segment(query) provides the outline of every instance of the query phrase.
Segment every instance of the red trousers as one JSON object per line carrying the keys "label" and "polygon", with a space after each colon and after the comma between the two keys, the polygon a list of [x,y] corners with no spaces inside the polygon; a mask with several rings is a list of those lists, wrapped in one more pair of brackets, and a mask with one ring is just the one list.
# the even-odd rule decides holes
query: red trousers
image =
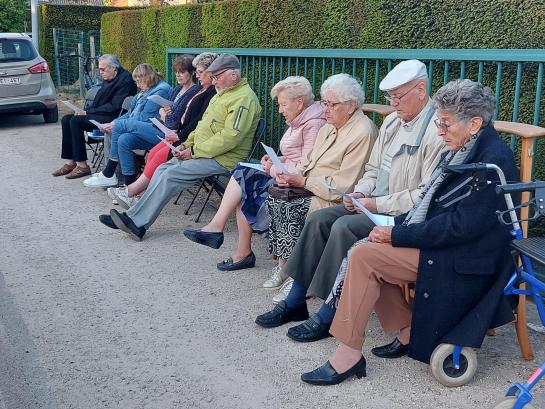
{"label": "red trousers", "polygon": [[160,165],[168,161],[168,155],[171,148],[160,142],[149,151],[143,173],[147,179],[151,180],[155,171],[159,165]]}

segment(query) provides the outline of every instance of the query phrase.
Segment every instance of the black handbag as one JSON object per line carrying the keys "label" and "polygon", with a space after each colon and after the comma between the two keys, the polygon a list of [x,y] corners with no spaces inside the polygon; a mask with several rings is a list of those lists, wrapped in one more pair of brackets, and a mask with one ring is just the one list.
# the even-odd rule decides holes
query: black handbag
{"label": "black handbag", "polygon": [[273,198],[280,199],[285,201],[289,201],[301,198],[315,196],[312,192],[304,188],[292,187],[280,187],[276,184],[272,184],[268,189],[269,196]]}

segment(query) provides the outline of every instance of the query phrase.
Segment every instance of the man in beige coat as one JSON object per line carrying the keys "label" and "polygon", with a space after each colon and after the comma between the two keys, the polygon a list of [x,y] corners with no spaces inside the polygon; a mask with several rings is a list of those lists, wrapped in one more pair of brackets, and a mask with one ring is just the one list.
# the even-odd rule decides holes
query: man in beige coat
{"label": "man in beige coat", "polygon": [[[434,122],[435,116],[427,90],[428,80],[426,66],[416,59],[399,63],[383,80],[379,86],[396,111],[385,118],[364,173],[354,189],[353,196],[371,212],[394,216],[408,211],[437,164],[444,147],[442,140],[437,136],[437,129]],[[333,286],[342,261],[350,247],[357,241],[367,236],[375,224],[365,215],[358,212],[351,202],[345,200],[343,205],[322,209],[309,215],[304,228],[283,272],[295,280],[285,301],[287,310],[306,308],[305,295],[307,291],[325,300]],[[290,328],[288,337],[301,342],[311,342],[326,337],[335,312],[333,308],[325,304],[303,324]],[[289,312],[278,320],[278,325],[291,321]]]}

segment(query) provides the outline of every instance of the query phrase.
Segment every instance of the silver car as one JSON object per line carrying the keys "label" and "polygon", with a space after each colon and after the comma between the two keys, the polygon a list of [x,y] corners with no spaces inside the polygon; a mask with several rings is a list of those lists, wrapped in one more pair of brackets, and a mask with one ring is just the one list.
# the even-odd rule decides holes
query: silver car
{"label": "silver car", "polygon": [[58,121],[58,113],[56,91],[50,75],[48,63],[37,52],[29,36],[25,34],[13,33],[0,33],[0,113],[25,113],[42,114],[46,123],[53,123]]}

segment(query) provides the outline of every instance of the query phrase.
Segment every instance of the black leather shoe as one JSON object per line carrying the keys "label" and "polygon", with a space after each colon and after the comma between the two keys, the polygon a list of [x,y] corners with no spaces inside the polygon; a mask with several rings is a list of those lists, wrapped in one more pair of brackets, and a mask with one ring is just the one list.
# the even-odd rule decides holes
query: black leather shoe
{"label": "black leather shoe", "polygon": [[301,324],[290,328],[287,333],[287,336],[293,340],[299,342],[312,342],[320,340],[326,338],[330,336],[329,331],[331,324],[322,324],[320,316],[317,314],[313,314],[311,317]]}
{"label": "black leather shoe", "polygon": [[285,301],[281,301],[270,311],[258,316],[254,322],[264,328],[272,328],[277,327],[292,321],[300,321],[308,319],[308,311],[306,303],[298,307],[292,309],[288,308]]}
{"label": "black leather shoe", "polygon": [[395,337],[394,341],[389,344],[383,346],[372,348],[371,351],[375,356],[383,358],[398,358],[407,355],[408,351],[408,345],[404,345]]}
{"label": "black leather shoe", "polygon": [[183,233],[185,237],[194,242],[216,249],[220,248],[224,241],[224,234],[221,232],[204,232],[200,230],[194,229],[184,229]]}
{"label": "black leather shoe", "polygon": [[129,235],[133,240],[137,241],[141,241],[146,231],[145,227],[139,227],[135,225],[131,218],[124,213],[120,213],[115,209],[110,209],[110,215],[112,220],[115,226]]}
{"label": "black leather shoe", "polygon": [[112,229],[118,229],[118,227],[114,224],[110,215],[108,214],[103,214],[99,216],[99,221],[104,225]]}
{"label": "black leather shoe", "polygon": [[232,271],[249,268],[253,268],[255,266],[256,258],[253,252],[243,259],[235,263],[231,257],[217,264],[217,268],[222,271]]}
{"label": "black leather shoe", "polygon": [[364,357],[362,356],[360,360],[351,368],[344,373],[338,374],[328,360],[325,364],[311,372],[305,373],[301,375],[301,380],[307,383],[315,385],[335,385],[340,383],[354,374],[359,379],[366,376],[366,362]]}

